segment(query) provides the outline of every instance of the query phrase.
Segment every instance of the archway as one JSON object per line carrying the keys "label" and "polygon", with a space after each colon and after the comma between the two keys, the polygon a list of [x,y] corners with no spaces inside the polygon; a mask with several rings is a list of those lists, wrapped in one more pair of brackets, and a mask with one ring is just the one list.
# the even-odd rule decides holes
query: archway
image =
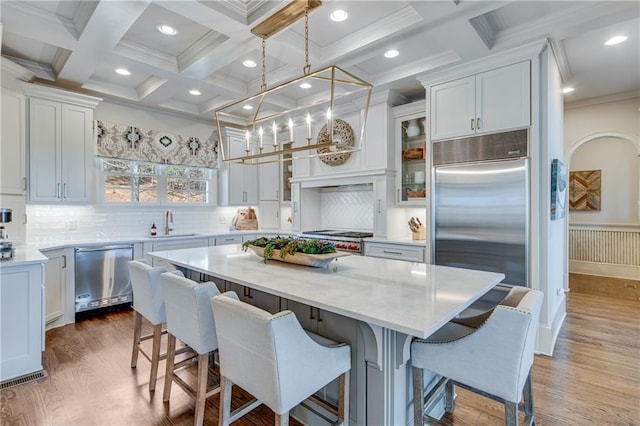
{"label": "archway", "polygon": [[[640,282],[640,264],[637,259],[640,255],[636,243],[640,237],[640,138],[634,134],[615,131],[601,131],[581,137],[569,146],[565,153],[568,170],[576,169],[571,164],[577,164],[577,169],[592,170],[601,168],[591,166],[596,163],[602,164],[603,175],[602,200],[603,209],[592,216],[587,212],[577,212],[573,218],[565,222],[566,229],[567,277],[566,286],[571,285],[572,291],[626,298],[631,295],[622,295],[620,288],[627,285],[619,280],[628,279]],[[637,177],[637,185],[626,186],[621,176],[626,176],[629,172]],[[580,156],[575,155],[579,149],[592,142],[597,144],[589,147],[590,151],[581,151]],[[624,159],[618,171],[616,167],[618,158]],[[608,170],[608,187],[604,185],[607,166]],[[611,151],[603,147],[613,141]],[[637,159],[629,159],[630,154]],[[606,204],[604,197],[608,197]]]}

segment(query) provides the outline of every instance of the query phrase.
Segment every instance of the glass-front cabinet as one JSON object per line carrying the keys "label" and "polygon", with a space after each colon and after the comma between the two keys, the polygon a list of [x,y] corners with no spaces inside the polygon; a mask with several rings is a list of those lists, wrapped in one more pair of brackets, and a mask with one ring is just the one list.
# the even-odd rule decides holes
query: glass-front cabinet
{"label": "glass-front cabinet", "polygon": [[[293,167],[292,154],[283,154],[283,159],[280,170],[281,172],[281,194],[280,201],[286,203],[291,203],[291,180],[293,176]],[[283,144],[283,148],[291,148],[291,143]]]}
{"label": "glass-front cabinet", "polygon": [[426,206],[427,194],[429,187],[429,175],[426,168],[429,150],[426,144],[426,127],[425,100],[393,108],[395,120],[396,147],[396,200],[398,205]]}

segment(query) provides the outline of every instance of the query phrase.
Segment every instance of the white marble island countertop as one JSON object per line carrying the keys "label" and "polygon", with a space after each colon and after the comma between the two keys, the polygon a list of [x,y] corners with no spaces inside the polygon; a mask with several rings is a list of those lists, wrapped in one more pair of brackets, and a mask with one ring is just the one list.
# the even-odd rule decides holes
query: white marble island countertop
{"label": "white marble island countertop", "polygon": [[262,259],[250,252],[243,252],[239,245],[153,252],[151,256],[185,268],[240,284],[255,289],[409,335],[424,338],[439,328],[504,278],[503,274],[453,268],[361,256],[346,256],[332,262],[328,268],[315,268],[294,265],[272,260],[264,264]]}

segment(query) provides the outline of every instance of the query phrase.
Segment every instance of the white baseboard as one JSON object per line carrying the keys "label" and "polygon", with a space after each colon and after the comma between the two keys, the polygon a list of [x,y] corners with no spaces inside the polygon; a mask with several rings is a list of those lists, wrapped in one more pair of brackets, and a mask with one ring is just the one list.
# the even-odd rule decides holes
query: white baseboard
{"label": "white baseboard", "polygon": [[566,300],[563,296],[563,299],[559,305],[551,324],[541,324],[539,328],[538,337],[538,344],[537,353],[545,355],[552,356],[555,345],[559,332],[566,317]]}
{"label": "white baseboard", "polygon": [[569,273],[592,275],[635,280],[640,280],[640,266],[624,265],[619,265],[570,260],[569,263]]}

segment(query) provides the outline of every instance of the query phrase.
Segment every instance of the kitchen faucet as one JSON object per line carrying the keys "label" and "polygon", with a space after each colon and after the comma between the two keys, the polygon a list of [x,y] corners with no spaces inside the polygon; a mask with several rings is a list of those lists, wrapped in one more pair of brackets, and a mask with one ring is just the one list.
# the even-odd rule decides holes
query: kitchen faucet
{"label": "kitchen faucet", "polygon": [[167,235],[174,229],[169,226],[170,223],[173,223],[173,215],[170,209],[165,212],[165,219],[164,234]]}

